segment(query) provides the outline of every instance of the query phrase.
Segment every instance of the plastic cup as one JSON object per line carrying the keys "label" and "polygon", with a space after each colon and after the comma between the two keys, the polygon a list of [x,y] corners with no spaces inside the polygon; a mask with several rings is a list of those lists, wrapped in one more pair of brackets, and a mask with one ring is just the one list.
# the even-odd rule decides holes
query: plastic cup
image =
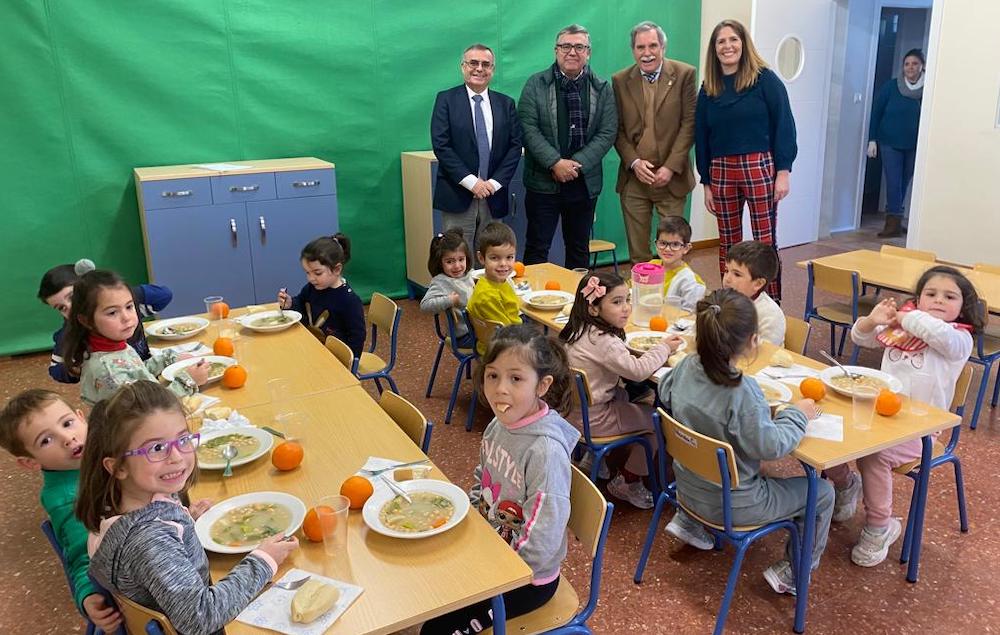
{"label": "plastic cup", "polygon": [[206,307],[206,311],[209,320],[215,320],[220,318],[221,316],[218,311],[213,311],[213,307],[217,304],[225,302],[223,296],[216,295],[214,296],[209,296],[204,298],[204,302]]}
{"label": "plastic cup", "polygon": [[327,556],[341,556],[346,554],[348,520],[350,501],[345,495],[332,495],[320,499],[315,507],[322,531],[323,536],[324,550]]}
{"label": "plastic cup", "polygon": [[871,429],[871,424],[875,410],[875,406],[879,391],[873,387],[865,386],[854,386],[852,393],[852,428],[859,430],[867,430]]}
{"label": "plastic cup", "polygon": [[239,324],[233,319],[228,318],[220,321],[219,328],[219,337],[229,338],[235,342],[240,336],[240,331]]}
{"label": "plastic cup", "polygon": [[909,397],[909,409],[911,414],[918,416],[922,416],[928,413],[927,401],[933,394],[936,387],[937,378],[932,374],[925,372],[916,372],[910,376]]}
{"label": "plastic cup", "polygon": [[587,268],[582,267],[578,268],[573,268],[572,271],[573,272],[582,276],[588,275],[591,271]]}
{"label": "plastic cup", "polygon": [[272,415],[276,423],[279,423],[285,415],[291,412],[292,386],[290,380],[285,378],[275,378],[268,380],[267,385],[271,405]]}

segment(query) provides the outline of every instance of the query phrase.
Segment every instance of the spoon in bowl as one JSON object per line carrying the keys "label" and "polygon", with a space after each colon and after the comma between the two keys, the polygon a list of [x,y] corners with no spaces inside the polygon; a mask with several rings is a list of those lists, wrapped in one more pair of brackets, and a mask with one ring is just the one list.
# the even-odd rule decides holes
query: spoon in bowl
{"label": "spoon in bowl", "polygon": [[222,457],[226,459],[226,465],[223,473],[223,477],[229,477],[233,475],[231,463],[238,454],[238,449],[231,444],[227,444],[222,447],[221,451]]}
{"label": "spoon in bowl", "polygon": [[840,368],[844,373],[847,377],[856,382],[860,375],[851,372],[830,354],[824,350],[820,350],[820,354]]}

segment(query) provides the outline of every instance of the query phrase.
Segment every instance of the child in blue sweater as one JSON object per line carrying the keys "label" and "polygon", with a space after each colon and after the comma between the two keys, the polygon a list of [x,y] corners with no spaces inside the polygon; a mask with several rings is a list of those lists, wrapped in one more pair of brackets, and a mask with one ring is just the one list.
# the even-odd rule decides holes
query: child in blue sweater
{"label": "child in blue sweater", "polygon": [[292,309],[304,314],[308,324],[326,336],[333,335],[347,344],[356,358],[361,356],[365,340],[365,320],[363,304],[343,276],[343,268],[350,259],[350,241],[346,235],[339,233],[333,236],[320,237],[307,244],[300,254],[301,262],[308,281],[297,296],[291,297],[284,288],[278,292],[278,303],[284,309]]}

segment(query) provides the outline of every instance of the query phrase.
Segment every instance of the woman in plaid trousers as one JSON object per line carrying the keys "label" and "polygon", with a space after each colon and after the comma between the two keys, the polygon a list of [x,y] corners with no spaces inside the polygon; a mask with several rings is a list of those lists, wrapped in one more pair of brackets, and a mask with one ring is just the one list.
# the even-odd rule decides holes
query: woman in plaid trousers
{"label": "woman in plaid trousers", "polygon": [[[742,241],[742,212],[745,201],[749,209],[754,239],[777,247],[776,216],[778,202],[788,195],[791,168],[797,152],[795,125],[784,84],[758,54],[745,27],[735,20],[724,20],[715,27],[706,52],[704,81],[697,100],[695,139],[696,161],[704,191],[706,208],[717,218],[720,240],[719,257],[720,273],[725,274],[728,247]],[[781,299],[780,268],[778,274],[766,290],[776,302]]]}

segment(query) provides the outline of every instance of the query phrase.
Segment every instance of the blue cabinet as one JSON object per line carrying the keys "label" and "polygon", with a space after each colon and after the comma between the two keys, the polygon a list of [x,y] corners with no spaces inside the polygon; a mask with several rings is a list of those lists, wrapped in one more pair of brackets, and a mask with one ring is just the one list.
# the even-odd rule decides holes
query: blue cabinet
{"label": "blue cabinet", "polygon": [[190,165],[135,169],[135,175],[150,281],[171,287],[175,298],[161,315],[165,317],[204,312],[203,297],[222,294],[231,306],[273,302],[280,287],[296,292],[305,281],[298,253],[313,238],[336,233],[339,226],[334,165],[312,158],[235,162],[253,167],[219,172]]}

